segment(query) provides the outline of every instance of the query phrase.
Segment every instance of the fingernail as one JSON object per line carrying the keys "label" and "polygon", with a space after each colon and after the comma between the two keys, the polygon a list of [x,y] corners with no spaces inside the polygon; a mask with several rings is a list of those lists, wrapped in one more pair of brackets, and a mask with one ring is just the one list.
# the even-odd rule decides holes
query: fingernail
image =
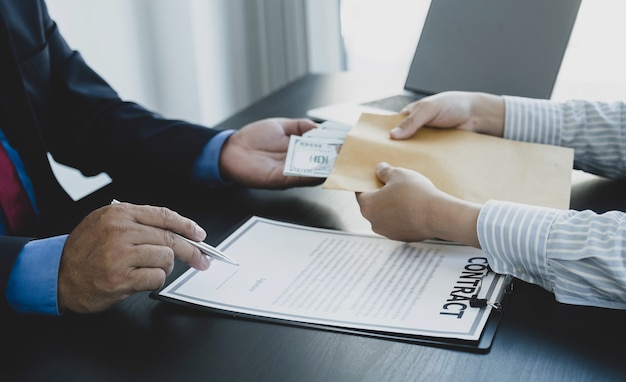
{"label": "fingernail", "polygon": [[390,134],[395,135],[395,134],[399,134],[402,130],[400,127],[396,127],[390,130]]}
{"label": "fingernail", "polygon": [[196,236],[201,237],[200,241],[201,240],[205,240],[204,239],[206,236],[207,235],[205,230],[201,227],[197,225],[196,226],[195,230]]}
{"label": "fingernail", "polygon": [[209,268],[211,263],[210,259],[208,256],[202,255],[201,262],[201,270],[205,270]]}

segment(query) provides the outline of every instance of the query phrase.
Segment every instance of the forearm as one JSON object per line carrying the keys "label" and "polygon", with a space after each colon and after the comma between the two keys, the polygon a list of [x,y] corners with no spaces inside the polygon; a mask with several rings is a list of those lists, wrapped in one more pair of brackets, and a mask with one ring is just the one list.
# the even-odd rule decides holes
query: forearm
{"label": "forearm", "polygon": [[431,222],[429,225],[433,231],[432,237],[455,242],[478,248],[480,248],[477,231],[476,230],[478,217],[481,209],[481,205],[464,201],[446,194],[442,193],[440,202],[431,204],[433,212],[431,212]]}
{"label": "forearm", "polygon": [[505,109],[505,102],[503,97],[485,93],[472,93],[471,112],[471,123],[473,126],[472,130],[481,133],[488,134],[493,136],[502,137],[504,133],[505,119],[506,112]]}
{"label": "forearm", "polygon": [[35,107],[34,113],[41,117],[40,125],[47,147],[56,160],[78,169],[86,175],[94,175],[104,171],[115,179],[133,179],[142,178],[147,180],[165,178],[187,181],[191,179],[195,162],[207,144],[219,131],[183,121],[168,119],[137,104],[125,101],[119,97],[116,91],[85,62],[81,55],[71,49],[52,23],[46,30],[47,40],[36,46],[48,46],[49,57],[48,72],[36,73],[38,78],[54,78],[54,81],[31,80],[36,84],[49,84],[49,88],[33,89],[47,96],[34,105],[44,104],[47,108],[39,110]]}
{"label": "forearm", "polygon": [[564,303],[626,309],[626,266],[624,262],[626,243],[626,214],[616,211],[600,215],[589,211],[564,211],[506,202],[490,201],[483,208],[479,216],[477,228],[480,243],[492,269],[498,273],[507,274],[542,287],[554,293],[557,300]]}
{"label": "forearm", "polygon": [[578,101],[558,102],[515,97],[504,97],[506,104],[506,119],[504,137],[513,140],[574,148],[574,168],[610,178],[622,178],[626,177],[626,117],[626,104],[619,102],[609,103]]}

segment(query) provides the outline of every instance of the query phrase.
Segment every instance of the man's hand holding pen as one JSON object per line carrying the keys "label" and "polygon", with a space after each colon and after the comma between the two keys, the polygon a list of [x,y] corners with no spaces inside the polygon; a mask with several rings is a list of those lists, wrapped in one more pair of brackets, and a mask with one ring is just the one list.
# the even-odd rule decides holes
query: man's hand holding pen
{"label": "man's hand holding pen", "polygon": [[194,241],[203,241],[207,233],[194,222],[164,207],[142,206],[125,203],[115,203],[110,206],[103,207],[89,214],[70,234],[65,244],[59,270],[58,299],[59,310],[83,313],[102,311],[138,291],[153,291],[163,286],[167,276],[172,272],[176,258],[199,270],[206,270],[210,265],[210,259],[197,248],[186,241],[182,236]]}

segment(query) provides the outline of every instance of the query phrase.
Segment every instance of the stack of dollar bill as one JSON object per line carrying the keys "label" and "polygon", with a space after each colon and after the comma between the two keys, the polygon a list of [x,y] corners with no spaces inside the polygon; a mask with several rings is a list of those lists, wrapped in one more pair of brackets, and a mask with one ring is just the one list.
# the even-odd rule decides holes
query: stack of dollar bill
{"label": "stack of dollar bill", "polygon": [[283,175],[290,176],[328,177],[330,174],[345,138],[351,127],[352,126],[336,122],[327,121],[320,124],[318,127],[307,132],[301,136],[291,136],[284,168]]}

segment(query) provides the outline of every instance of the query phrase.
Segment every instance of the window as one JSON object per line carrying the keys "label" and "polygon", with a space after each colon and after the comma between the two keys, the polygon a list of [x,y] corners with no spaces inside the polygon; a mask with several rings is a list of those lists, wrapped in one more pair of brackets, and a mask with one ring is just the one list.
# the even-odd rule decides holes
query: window
{"label": "window", "polygon": [[347,70],[370,73],[397,74],[403,76],[407,73],[421,30],[431,0],[388,0],[384,1],[374,0],[341,0],[341,29],[345,52]]}
{"label": "window", "polygon": [[621,100],[626,101],[626,52],[621,44],[626,36],[626,24],[622,22],[626,9],[626,3],[621,0],[588,0],[582,2],[568,48],[564,57],[559,76],[553,94],[553,99],[570,99],[574,98],[606,101]]}

